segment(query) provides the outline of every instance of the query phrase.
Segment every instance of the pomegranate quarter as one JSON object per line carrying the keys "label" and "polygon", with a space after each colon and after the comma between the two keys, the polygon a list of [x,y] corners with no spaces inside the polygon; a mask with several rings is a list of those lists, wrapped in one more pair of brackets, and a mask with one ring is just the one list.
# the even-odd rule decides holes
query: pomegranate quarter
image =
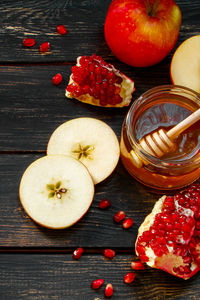
{"label": "pomegranate quarter", "polygon": [[112,65],[105,62],[101,57],[95,55],[89,56],[82,56],[77,58],[77,65],[72,67],[72,74],[71,74],[68,86],[67,86],[65,95],[69,98],[74,98],[82,102],[98,106],[111,107],[120,107],[127,106],[130,104],[134,90],[134,82],[129,78],[123,74]]}
{"label": "pomegranate quarter", "polygon": [[185,190],[173,196],[163,196],[157,201],[152,211],[145,219],[138,231],[138,235],[136,243],[136,254],[138,255],[142,262],[146,262],[149,266],[163,270],[171,274],[184,279],[188,279],[194,275],[200,268],[200,184],[194,184]]}

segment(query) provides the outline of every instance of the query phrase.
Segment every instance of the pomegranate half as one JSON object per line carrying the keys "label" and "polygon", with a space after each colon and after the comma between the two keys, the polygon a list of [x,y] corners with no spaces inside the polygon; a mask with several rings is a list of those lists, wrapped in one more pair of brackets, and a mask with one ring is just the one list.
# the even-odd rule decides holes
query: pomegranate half
{"label": "pomegranate half", "polygon": [[152,211],[145,219],[138,231],[138,236],[136,242],[136,254],[138,255],[142,262],[146,262],[149,266],[163,270],[171,274],[184,279],[188,279],[196,273],[200,268],[200,184],[193,184],[185,190],[173,196],[163,196],[157,201]]}
{"label": "pomegranate half", "polygon": [[66,97],[70,98],[74,98],[82,102],[98,106],[111,107],[119,107],[128,106],[130,103],[132,98],[132,94],[135,90],[134,86],[134,82],[129,78],[123,74],[112,65],[107,63],[99,56],[94,54],[91,56],[81,56],[77,58],[77,65],[72,67],[72,73],[65,93]]}

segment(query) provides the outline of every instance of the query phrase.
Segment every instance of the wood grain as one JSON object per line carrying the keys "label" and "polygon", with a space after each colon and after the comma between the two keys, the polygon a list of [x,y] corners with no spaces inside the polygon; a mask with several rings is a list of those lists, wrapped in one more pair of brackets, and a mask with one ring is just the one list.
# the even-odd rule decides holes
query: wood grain
{"label": "wood grain", "polygon": [[[1,128],[0,135],[0,151],[41,151],[45,151],[50,136],[54,129],[64,122],[70,119],[80,117],[90,117],[97,118],[104,121],[113,128],[119,138],[123,120],[129,108],[103,108],[93,106],[69,99],[64,96],[65,90],[71,70],[71,65],[48,65],[36,66],[28,65],[26,66],[0,66],[1,75],[0,80],[0,99],[1,113],[0,124]],[[135,81],[136,91],[133,95],[133,101],[144,92],[155,86],[170,83],[169,77],[168,66],[166,62],[151,68],[132,70],[134,69],[121,63],[116,62],[115,66]],[[57,73],[63,74],[63,83],[58,87],[54,86],[51,81],[52,77]]]}
{"label": "wood grain", "polygon": [[[51,248],[57,248],[76,247],[81,246],[90,248],[115,247],[119,249],[128,249],[134,252],[134,244],[139,226],[143,220],[146,214],[150,212],[155,201],[160,196],[151,193],[142,185],[136,181],[128,174],[120,163],[118,165],[116,169],[108,179],[96,186],[94,201],[88,213],[76,224],[70,228],[62,230],[52,230],[43,228],[32,221],[26,214],[21,205],[18,195],[19,184],[22,174],[29,164],[41,156],[32,154],[26,155],[7,155],[5,154],[0,156],[0,201],[1,205],[0,214],[0,246],[3,250],[7,247],[27,248],[32,247]],[[113,222],[113,215],[120,210],[124,210],[129,217],[133,217],[134,221],[134,226],[128,230],[123,230],[121,225],[118,225]],[[105,211],[98,208],[99,201],[104,198],[108,198],[111,202],[111,207]]]}
{"label": "wood grain", "polygon": [[[72,118],[87,116],[103,120],[113,128],[119,139],[122,123],[129,108],[117,109],[108,109],[95,107],[65,98],[64,94],[70,73],[70,69],[79,55],[88,55],[96,53],[112,63],[124,73],[135,81],[136,91],[133,96],[133,101],[147,90],[155,86],[170,83],[169,70],[172,55],[180,43],[187,38],[200,33],[200,1],[178,0],[183,16],[180,34],[175,49],[158,65],[148,68],[133,68],[121,63],[113,56],[104,39],[104,23],[107,10],[111,0],[29,0],[2,0],[0,14],[1,23],[0,32],[0,114],[0,204],[0,300],[7,300],[65,300],[104,300],[104,288],[94,292],[90,286],[92,280],[103,277],[106,283],[111,282],[114,287],[113,299],[126,300],[155,300],[176,299],[199,300],[200,278],[199,273],[186,282],[159,270],[148,268],[144,271],[137,271],[134,283],[130,285],[123,284],[123,277],[130,270],[130,261],[134,259],[134,245],[138,228],[144,218],[151,210],[158,196],[130,177],[120,162],[111,176],[103,182],[97,185],[93,203],[87,214],[73,227],[63,230],[51,230],[40,227],[27,216],[20,203],[18,192],[21,176],[30,163],[45,154],[47,142],[54,129],[62,123]],[[113,215],[120,210],[124,210],[129,217],[133,217],[135,223],[131,229],[125,230],[113,222]],[[105,260],[101,254],[103,248],[114,248],[118,253],[112,261]],[[73,261],[71,252],[79,246],[84,247],[85,251],[80,261]],[[36,38],[36,45],[30,49],[24,48],[21,43],[26,36]],[[106,197],[111,201],[111,207],[104,212],[98,208],[99,201]],[[52,86],[51,79],[56,73],[63,74],[63,82],[59,87]],[[49,41],[51,45],[49,53],[41,54],[38,50],[40,43]],[[68,31],[67,36],[60,36],[55,32],[58,24],[64,24]]]}
{"label": "wood grain", "polygon": [[[38,248],[48,248],[63,249],[81,246],[91,249],[97,248],[97,249],[113,247],[123,250],[134,251],[134,245],[136,238],[138,228],[146,216],[152,209],[155,202],[160,196],[150,191],[131,177],[126,171],[120,162],[111,176],[106,180],[95,187],[95,194],[93,203],[87,214],[76,224],[68,229],[58,230],[54,230],[43,228],[32,221],[26,214],[21,205],[18,194],[20,180],[23,173],[30,163],[46,154],[38,155],[32,154],[8,155],[4,154],[0,156],[0,201],[1,205],[0,214],[0,246],[3,250],[7,247],[14,247],[18,249]],[[113,215],[120,210],[124,210],[127,217],[132,217],[134,221],[134,226],[128,230],[123,230],[121,225],[113,223]],[[102,198],[108,198],[111,202],[111,207],[107,210],[101,210],[97,207]]]}
{"label": "wood grain", "polygon": [[[0,15],[3,26],[0,34],[1,40],[0,47],[1,55],[0,62],[49,62],[56,61],[60,62],[69,61],[75,61],[77,56],[91,54],[95,52],[104,56],[109,56],[110,51],[105,42],[103,31],[103,25],[108,4],[104,0],[99,8],[95,5],[81,5],[81,1],[78,1],[79,5],[74,5],[75,1],[66,3],[62,2],[65,7],[61,6],[55,2],[49,6],[49,0],[47,3],[37,8],[16,7],[14,8],[3,7],[1,9]],[[36,45],[31,49],[22,48],[22,42],[25,37],[32,37],[36,39]],[[38,51],[40,43],[47,41],[51,44],[50,51],[46,54],[42,54]],[[60,24],[64,24],[68,31],[64,37],[56,33],[56,26]],[[14,51],[10,52],[11,46]]]}
{"label": "wood grain", "polygon": [[[88,55],[95,53],[101,55],[106,59],[115,60],[105,41],[103,27],[107,10],[111,1],[91,0],[82,1],[70,0],[49,1],[45,0],[41,1],[14,1],[16,2],[3,0],[1,4],[0,19],[1,17],[0,44],[0,63],[43,62],[55,62],[75,61],[76,57],[80,55]],[[200,27],[199,23],[200,15],[200,2],[197,0],[191,2],[180,0],[175,2],[181,7],[183,18],[182,25],[178,41],[177,46],[185,39],[200,32]],[[36,45],[31,49],[26,49],[22,47],[22,42],[25,37],[32,37],[36,39]],[[41,55],[38,50],[40,43],[46,41],[51,43],[51,51],[45,55]],[[66,25],[68,32],[66,36],[61,36],[56,33],[56,25],[61,24]],[[173,52],[167,57],[170,61]]]}
{"label": "wood grain", "polygon": [[[129,285],[123,284],[123,277],[127,272],[131,272],[130,263],[135,257],[128,255],[118,255],[111,261],[104,259],[102,255],[90,255],[84,254],[79,261],[74,261],[71,254],[50,255],[42,254],[35,254],[31,255],[25,254],[1,254],[0,259],[1,269],[0,284],[1,300],[34,300],[38,299],[49,300],[58,300],[62,299],[69,300],[91,300],[104,299],[104,288],[107,283],[112,283],[114,288],[114,293],[111,299],[144,300],[186,299],[189,300],[199,299],[200,277],[198,274],[190,280],[186,281],[174,277],[160,270],[152,269],[148,268],[143,271],[135,271],[136,277],[133,283]],[[104,286],[100,289],[95,291],[91,289],[91,281],[99,278],[103,278],[105,282]]]}

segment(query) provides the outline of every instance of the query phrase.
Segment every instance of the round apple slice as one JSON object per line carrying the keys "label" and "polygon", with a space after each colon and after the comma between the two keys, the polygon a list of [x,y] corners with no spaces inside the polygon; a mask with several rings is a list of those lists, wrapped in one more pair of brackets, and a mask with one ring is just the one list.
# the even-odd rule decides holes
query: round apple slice
{"label": "round apple slice", "polygon": [[71,156],[82,162],[88,169],[90,174],[92,177],[95,184],[99,183],[109,176],[115,168],[118,162],[120,153],[118,140],[113,130],[105,123],[99,120],[91,118],[78,118],[69,121],[61,125],[55,130],[50,138],[47,149],[47,155],[62,154]]}
{"label": "round apple slice", "polygon": [[22,177],[19,190],[20,201],[26,212],[33,220],[41,225],[49,228],[58,229],[69,227],[78,221],[87,211],[92,203],[94,192],[94,185],[90,175],[84,165],[71,157],[69,157],[62,155],[57,155],[53,156],[46,156],[39,159],[34,162],[27,168]]}
{"label": "round apple slice", "polygon": [[192,89],[197,92],[200,92],[200,35],[196,35],[184,41],[177,49],[173,56],[171,63],[170,70],[171,80],[173,84],[185,86]]}

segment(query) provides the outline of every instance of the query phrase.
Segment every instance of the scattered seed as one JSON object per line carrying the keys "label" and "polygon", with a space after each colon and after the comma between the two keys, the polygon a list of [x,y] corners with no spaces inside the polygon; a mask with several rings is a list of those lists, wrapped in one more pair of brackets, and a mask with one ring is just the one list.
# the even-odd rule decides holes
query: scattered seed
{"label": "scattered seed", "polygon": [[63,25],[58,25],[56,29],[59,34],[64,35],[67,33],[67,30],[65,26]]}
{"label": "scattered seed", "polygon": [[133,282],[135,278],[135,274],[132,272],[128,273],[124,276],[124,283],[129,284]]}
{"label": "scattered seed", "polygon": [[77,248],[73,253],[73,258],[77,260],[79,260],[82,255],[84,251],[85,250],[81,247],[79,248]]}
{"label": "scattered seed", "polygon": [[123,219],[124,221],[125,216],[125,212],[124,211],[120,211],[116,213],[113,218],[116,223],[118,223],[122,221]]}
{"label": "scattered seed", "polygon": [[96,279],[98,280],[94,280],[91,284],[91,287],[94,289],[98,289],[103,285],[104,281],[103,279]]}
{"label": "scattered seed", "polygon": [[59,73],[57,73],[52,79],[52,83],[55,85],[59,85],[62,81],[62,75]]}
{"label": "scattered seed", "polygon": [[43,53],[48,51],[50,46],[50,43],[46,42],[44,42],[40,45],[39,50],[40,52],[44,52]]}
{"label": "scattered seed", "polygon": [[133,219],[131,218],[127,218],[123,221],[122,225],[124,229],[130,229],[128,228],[132,227],[133,223]]}
{"label": "scattered seed", "polygon": [[111,283],[108,283],[105,288],[105,296],[107,297],[111,297],[113,294],[113,287]]}
{"label": "scattered seed", "polygon": [[105,198],[101,200],[99,204],[99,208],[101,209],[105,209],[109,208],[111,204],[109,200]]}
{"label": "scattered seed", "polygon": [[114,250],[110,249],[106,249],[103,251],[103,255],[107,258],[111,259],[114,258],[114,257],[116,253]]}
{"label": "scattered seed", "polygon": [[135,261],[131,262],[131,268],[135,270],[144,270],[145,269],[145,265],[140,261]]}
{"label": "scattered seed", "polygon": [[23,41],[23,46],[27,47],[31,47],[35,45],[35,39],[31,38],[25,38]]}

